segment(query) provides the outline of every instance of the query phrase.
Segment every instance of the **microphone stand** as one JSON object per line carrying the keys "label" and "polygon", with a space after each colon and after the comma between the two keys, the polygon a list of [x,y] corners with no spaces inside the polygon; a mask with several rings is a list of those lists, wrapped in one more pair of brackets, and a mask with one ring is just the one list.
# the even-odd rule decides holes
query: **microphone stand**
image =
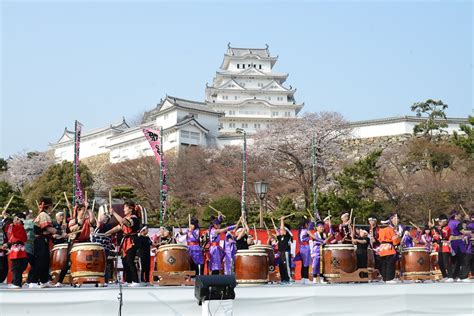
{"label": "microphone stand", "polygon": [[119,286],[119,293],[117,297],[117,298],[119,302],[119,307],[118,316],[121,316],[122,314],[123,298],[122,283],[120,279],[119,281],[118,263],[118,259],[121,249],[122,246],[125,239],[125,238],[122,237],[122,239],[119,245],[118,250],[115,261],[115,266],[114,268],[116,276],[115,284],[118,284]]}

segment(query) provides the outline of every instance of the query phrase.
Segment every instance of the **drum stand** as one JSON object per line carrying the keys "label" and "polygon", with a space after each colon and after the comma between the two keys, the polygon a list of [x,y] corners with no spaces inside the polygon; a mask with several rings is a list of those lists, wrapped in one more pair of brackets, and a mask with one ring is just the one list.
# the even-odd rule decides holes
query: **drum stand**
{"label": "drum stand", "polygon": [[349,273],[339,269],[335,269],[333,273],[329,276],[323,275],[327,282],[332,283],[346,283],[363,282],[367,282],[376,281],[380,280],[380,275],[378,269],[368,268],[360,268],[353,272]]}
{"label": "drum stand", "polygon": [[425,274],[408,273],[404,275],[403,272],[400,277],[400,280],[403,281],[431,281],[436,280],[434,276],[431,273]]}
{"label": "drum stand", "polygon": [[195,284],[192,278],[196,275],[195,271],[189,271],[167,272],[160,272],[154,271],[152,274],[152,283],[158,285],[166,286],[173,285],[183,285],[194,286]]}

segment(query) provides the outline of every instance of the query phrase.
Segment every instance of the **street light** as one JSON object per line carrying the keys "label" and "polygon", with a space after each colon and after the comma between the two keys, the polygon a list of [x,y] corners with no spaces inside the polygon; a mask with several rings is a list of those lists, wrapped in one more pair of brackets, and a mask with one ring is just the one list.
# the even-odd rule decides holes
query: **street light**
{"label": "street light", "polygon": [[254,184],[254,188],[255,192],[259,198],[260,202],[260,225],[261,229],[264,225],[263,218],[263,201],[268,191],[268,186],[269,186],[268,182],[266,182],[262,180],[263,181],[255,182]]}
{"label": "street light", "polygon": [[243,175],[242,181],[241,202],[241,214],[244,219],[246,219],[246,189],[247,167],[247,151],[246,136],[246,132],[245,130],[241,128],[237,128],[236,131],[237,134],[243,134],[243,138],[242,159],[242,177]]}

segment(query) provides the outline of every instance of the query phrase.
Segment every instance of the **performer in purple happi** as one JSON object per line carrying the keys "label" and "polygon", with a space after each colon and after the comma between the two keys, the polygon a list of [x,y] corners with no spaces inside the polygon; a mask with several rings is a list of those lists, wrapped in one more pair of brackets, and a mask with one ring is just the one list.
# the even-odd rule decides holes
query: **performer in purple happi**
{"label": "performer in purple happi", "polygon": [[324,232],[325,228],[324,223],[320,221],[316,223],[316,230],[315,234],[310,234],[313,239],[312,254],[313,259],[312,263],[313,275],[313,283],[319,283],[324,284],[327,283],[323,280],[321,268],[321,261],[322,249],[323,245],[327,242],[328,238]]}
{"label": "performer in purple happi", "polygon": [[220,241],[220,235],[222,232],[226,232],[231,230],[235,228],[235,225],[228,226],[227,228],[220,228],[222,220],[222,214],[219,213],[217,220],[212,217],[211,218],[212,223],[209,229],[209,234],[211,245],[209,250],[210,256],[210,266],[211,274],[215,275],[219,274],[222,267],[222,261],[224,254],[223,250],[219,243]]}
{"label": "performer in purple happi", "polygon": [[470,232],[469,240],[469,244],[466,255],[470,257],[469,260],[469,268],[471,275],[471,277],[474,277],[474,213],[471,213],[469,222],[467,223],[466,230]]}
{"label": "performer in purple happi", "polygon": [[401,244],[402,248],[410,248],[414,246],[413,238],[412,237],[409,230],[405,230],[403,234],[402,241],[401,239]]}
{"label": "performer in purple happi", "polygon": [[299,256],[296,256],[300,258],[302,262],[301,269],[301,273],[302,281],[301,283],[305,284],[309,284],[309,267],[311,263],[311,251],[309,243],[310,238],[311,222],[305,219],[303,219],[300,226],[298,235],[299,241]]}
{"label": "performer in purple happi", "polygon": [[235,236],[233,235],[231,231],[226,232],[226,233],[224,245],[224,275],[228,275],[232,274],[232,268],[235,261],[235,256],[237,251],[236,244]]}
{"label": "performer in purple happi", "polygon": [[197,275],[204,275],[204,260],[203,251],[200,245],[200,237],[199,222],[196,218],[192,218],[189,223],[189,227],[186,233],[187,244],[188,248],[188,252],[192,260],[193,265]]}
{"label": "performer in purple happi", "polygon": [[448,223],[451,233],[450,241],[452,252],[452,261],[453,263],[452,276],[455,281],[458,277],[459,279],[468,281],[469,263],[466,259],[467,245],[465,235],[463,234],[470,235],[469,231],[463,229],[462,221],[462,216],[456,210],[452,210],[450,214],[450,219]]}

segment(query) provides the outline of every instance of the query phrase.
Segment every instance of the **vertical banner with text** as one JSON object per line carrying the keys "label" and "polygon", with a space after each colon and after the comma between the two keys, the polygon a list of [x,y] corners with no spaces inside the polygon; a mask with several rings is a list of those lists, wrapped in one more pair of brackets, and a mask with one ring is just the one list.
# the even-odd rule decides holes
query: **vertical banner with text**
{"label": "vertical banner with text", "polygon": [[73,170],[74,176],[74,184],[73,182],[74,187],[73,206],[77,203],[80,204],[84,203],[84,197],[80,177],[79,173],[80,151],[80,144],[82,129],[82,124],[76,120],[75,123],[75,135],[74,158]]}
{"label": "vertical banner with text", "polygon": [[168,190],[167,183],[167,176],[166,163],[164,158],[162,136],[162,129],[158,131],[148,128],[144,128],[143,132],[151,147],[155,155],[156,161],[158,162],[160,170],[160,225],[162,225],[163,220],[166,214],[167,202],[167,194]]}

